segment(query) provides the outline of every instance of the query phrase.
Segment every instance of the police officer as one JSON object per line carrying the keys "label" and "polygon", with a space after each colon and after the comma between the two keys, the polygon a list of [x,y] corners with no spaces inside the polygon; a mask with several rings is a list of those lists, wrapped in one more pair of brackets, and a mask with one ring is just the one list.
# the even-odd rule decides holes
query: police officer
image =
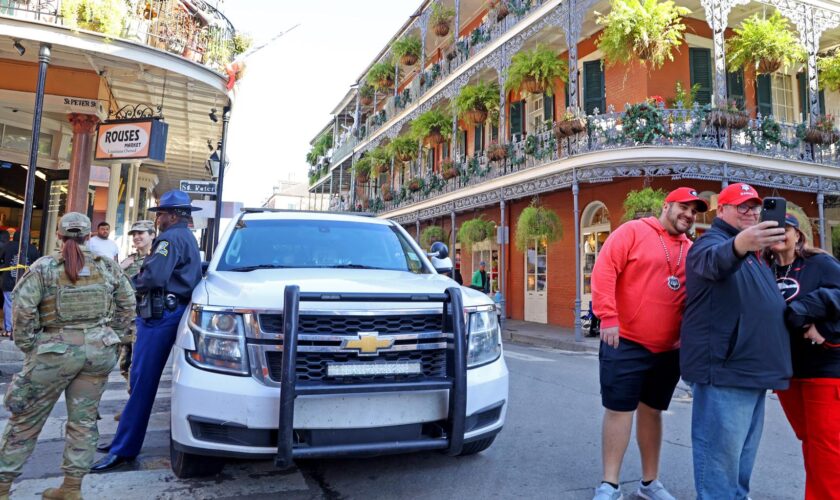
{"label": "police officer", "polygon": [[[138,274],[145,258],[150,252],[155,233],[154,222],[149,220],[140,220],[133,224],[128,234],[132,237],[135,252],[120,262],[120,266],[125,272],[128,277],[132,278]],[[131,390],[129,377],[134,339],[133,337],[130,343],[121,344],[120,348],[118,364],[121,373],[128,383],[128,391],[130,394]],[[121,415],[118,412],[113,418],[118,421]]]}
{"label": "police officer", "polygon": [[115,436],[111,444],[96,449],[109,453],[91,468],[92,472],[109,471],[133,460],[141,450],[162,372],[175,340],[178,326],[195,287],[201,279],[201,262],[197,242],[186,223],[193,211],[201,209],[190,205],[190,198],[186,193],[176,190],[165,193],[161,198],[159,206],[149,210],[157,212],[155,221],[160,233],[153,243],[151,253],[144,261],[139,273],[133,279],[138,296],[137,336],[133,354],[133,365],[130,374],[131,394],[124,410]]}
{"label": "police officer", "polygon": [[39,434],[56,401],[64,391],[67,409],[66,439],[62,467],[65,477],[61,487],[46,489],[42,498],[54,499],[81,498],[81,482],[92,464],[98,435],[96,422],[97,410],[110,373],[117,360],[117,345],[129,338],[134,327],[135,296],[128,278],[113,260],[93,255],[85,245],[91,230],[91,221],[81,213],[69,212],[59,220],[58,237],[62,242],[61,252],[37,260],[17,284],[13,292],[15,344],[26,354],[22,372],[15,375],[6,392],[5,405],[11,415],[0,442],[0,499],[7,499],[11,485],[34,448]]}

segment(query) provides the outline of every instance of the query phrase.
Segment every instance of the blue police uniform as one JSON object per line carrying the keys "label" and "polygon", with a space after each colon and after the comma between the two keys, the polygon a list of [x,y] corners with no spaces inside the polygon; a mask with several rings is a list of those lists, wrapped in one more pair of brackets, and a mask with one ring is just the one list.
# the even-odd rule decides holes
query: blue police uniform
{"label": "blue police uniform", "polygon": [[[172,296],[161,318],[136,318],[137,331],[130,377],[131,394],[122,414],[116,434],[110,446],[100,447],[100,451],[109,451],[109,455],[92,466],[92,472],[106,471],[132,459],[140,453],[161,376],[176,337],[178,325],[192,294],[202,276],[200,255],[196,240],[184,221],[170,226],[154,240],[150,255],[145,259],[140,271],[133,279],[138,295],[161,290]],[[188,194],[178,191],[170,191],[163,195],[159,206],[149,210],[156,211],[179,211],[185,213],[201,208],[191,207]]]}

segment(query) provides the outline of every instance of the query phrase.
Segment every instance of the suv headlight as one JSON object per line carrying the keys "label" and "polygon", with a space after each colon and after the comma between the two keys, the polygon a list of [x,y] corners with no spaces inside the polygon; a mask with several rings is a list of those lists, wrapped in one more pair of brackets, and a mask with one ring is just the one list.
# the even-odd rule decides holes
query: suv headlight
{"label": "suv headlight", "polygon": [[501,354],[501,334],[496,311],[493,305],[470,312],[468,327],[468,352],[467,367],[472,368],[495,361]]}
{"label": "suv headlight", "polygon": [[242,375],[249,375],[246,356],[244,324],[242,316],[236,313],[207,310],[195,308],[191,312],[188,324],[194,338],[196,350],[187,352],[187,360],[198,368]]}

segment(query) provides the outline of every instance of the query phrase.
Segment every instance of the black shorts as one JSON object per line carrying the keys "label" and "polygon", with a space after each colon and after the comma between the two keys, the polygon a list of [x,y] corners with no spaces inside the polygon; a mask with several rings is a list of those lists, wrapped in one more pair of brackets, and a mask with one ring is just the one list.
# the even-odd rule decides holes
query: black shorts
{"label": "black shorts", "polygon": [[618,348],[612,348],[602,341],[599,352],[600,380],[602,403],[605,408],[615,411],[633,411],[637,409],[639,402],[658,410],[666,411],[680,377],[679,360],[679,349],[655,354],[638,343],[621,338]]}

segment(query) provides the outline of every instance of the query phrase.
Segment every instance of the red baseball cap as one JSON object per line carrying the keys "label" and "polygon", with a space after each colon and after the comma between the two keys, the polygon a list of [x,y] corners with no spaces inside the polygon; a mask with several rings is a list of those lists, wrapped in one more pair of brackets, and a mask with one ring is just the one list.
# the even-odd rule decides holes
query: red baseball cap
{"label": "red baseball cap", "polygon": [[733,183],[724,189],[719,193],[718,200],[718,205],[739,205],[751,200],[755,200],[759,203],[763,202],[761,198],[753,187],[745,183]]}
{"label": "red baseball cap", "polygon": [[688,187],[679,187],[668,194],[664,200],[667,204],[673,202],[684,203],[697,202],[697,210],[700,212],[706,212],[708,209],[708,203],[700,197],[695,189]]}

